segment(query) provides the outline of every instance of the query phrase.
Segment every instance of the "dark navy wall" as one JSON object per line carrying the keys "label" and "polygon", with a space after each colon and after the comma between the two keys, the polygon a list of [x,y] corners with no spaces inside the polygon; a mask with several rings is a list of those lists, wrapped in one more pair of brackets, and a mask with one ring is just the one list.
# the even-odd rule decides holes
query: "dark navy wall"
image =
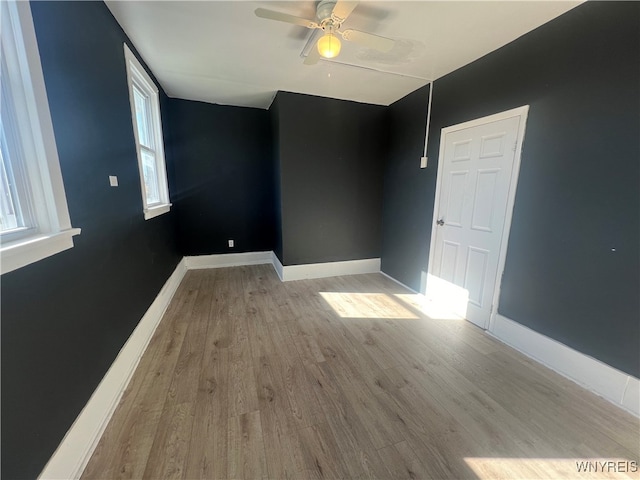
{"label": "dark navy wall", "polygon": [[[176,193],[174,199],[178,215],[179,235],[181,250],[184,255],[195,255],[274,250],[275,212],[270,118],[268,110],[223,106],[177,99],[169,99],[169,115],[171,122],[172,147],[175,158]],[[228,239],[234,239],[234,248],[228,248]]]}
{"label": "dark navy wall", "polygon": [[279,117],[280,113],[278,96],[277,95],[269,109],[271,125],[272,141],[273,182],[274,190],[273,206],[275,215],[274,230],[275,228],[274,252],[280,261],[283,262],[282,212],[282,200],[280,150],[280,126]]}
{"label": "dark navy wall", "polygon": [[[2,479],[36,478],[89,398],[127,339],[181,258],[176,244],[173,212],[145,221],[143,217],[140,185],[128,93],[123,48],[125,36],[105,5],[100,2],[36,2],[31,5],[72,224],[82,229],[81,235],[74,237],[76,247],[2,276],[1,285]],[[120,187],[110,188],[108,175],[118,175]],[[171,152],[167,147],[167,158],[171,165]]]}
{"label": "dark navy wall", "polygon": [[[426,243],[415,240],[428,238],[429,222],[432,212],[426,208],[432,200],[433,190],[424,187],[426,181],[434,185],[436,172],[434,161],[425,169],[419,169],[420,159],[424,150],[429,91],[429,86],[424,86],[389,106],[389,147],[384,169],[384,190],[381,268],[384,272],[408,285],[412,285],[417,290],[420,284],[420,265],[416,263],[416,254],[421,255],[426,248]],[[414,221],[410,220],[409,215],[415,215]],[[422,251],[416,251],[416,247]]]}
{"label": "dark navy wall", "polygon": [[[387,172],[388,185],[396,185],[387,190],[385,218],[394,217],[394,222],[385,222],[383,269],[413,288],[419,288],[420,272],[427,268],[440,132],[444,127],[524,105],[530,105],[519,180],[500,301],[499,312],[509,318],[632,375],[640,377],[640,307],[639,300],[640,196],[639,88],[640,82],[640,4],[635,2],[587,2],[487,56],[435,82],[429,154],[431,174],[420,172],[417,159],[406,160],[406,154],[390,157]],[[401,188],[397,178],[411,179]],[[392,109],[408,108],[399,102]]]}
{"label": "dark navy wall", "polygon": [[290,265],[372,258],[379,258],[381,251],[381,227],[383,166],[387,145],[387,124],[386,107],[283,92],[277,94],[282,240],[284,265]]}

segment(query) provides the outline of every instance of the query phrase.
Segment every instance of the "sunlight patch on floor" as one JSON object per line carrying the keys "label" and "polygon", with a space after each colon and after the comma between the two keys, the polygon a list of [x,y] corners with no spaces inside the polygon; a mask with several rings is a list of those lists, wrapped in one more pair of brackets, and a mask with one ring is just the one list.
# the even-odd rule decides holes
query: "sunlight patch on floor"
{"label": "sunlight patch on floor", "polygon": [[465,320],[460,315],[455,314],[446,302],[435,302],[425,298],[424,296],[417,294],[395,294],[394,296],[414,309],[427,316],[432,319],[445,320]]}
{"label": "sunlight patch on floor", "polygon": [[638,478],[639,467],[638,462],[620,458],[480,458],[464,458],[466,464],[470,467],[480,480],[517,478],[522,479],[615,479]]}
{"label": "sunlight patch on floor", "polygon": [[381,293],[356,293],[334,292],[319,292],[322,297],[341,318],[379,318],[402,319],[418,319],[419,317],[408,309],[404,307],[391,296]]}

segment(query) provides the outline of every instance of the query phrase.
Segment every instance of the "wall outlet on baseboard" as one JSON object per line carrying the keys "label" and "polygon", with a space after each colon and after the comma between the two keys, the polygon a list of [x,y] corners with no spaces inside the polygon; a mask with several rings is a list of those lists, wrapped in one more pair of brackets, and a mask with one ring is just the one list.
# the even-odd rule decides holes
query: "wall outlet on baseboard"
{"label": "wall outlet on baseboard", "polygon": [[229,238],[228,243],[229,248],[233,248],[234,246],[234,240]]}
{"label": "wall outlet on baseboard", "polygon": [[427,165],[428,157],[424,156],[422,156],[420,162],[420,168],[423,169],[427,167]]}

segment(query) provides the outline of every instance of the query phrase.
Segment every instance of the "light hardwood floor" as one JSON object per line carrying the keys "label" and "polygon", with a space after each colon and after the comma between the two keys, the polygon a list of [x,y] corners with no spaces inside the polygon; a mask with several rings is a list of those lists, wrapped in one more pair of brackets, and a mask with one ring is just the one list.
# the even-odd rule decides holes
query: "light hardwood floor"
{"label": "light hardwood floor", "polygon": [[[380,274],[281,283],[270,265],[189,271],[171,303],[83,475],[83,479],[150,478],[218,479],[439,478],[640,478],[632,462],[639,462],[639,420],[530,360],[462,320],[430,318],[418,309],[410,293]],[[576,462],[596,459],[623,463],[588,465],[590,472],[580,474]]]}

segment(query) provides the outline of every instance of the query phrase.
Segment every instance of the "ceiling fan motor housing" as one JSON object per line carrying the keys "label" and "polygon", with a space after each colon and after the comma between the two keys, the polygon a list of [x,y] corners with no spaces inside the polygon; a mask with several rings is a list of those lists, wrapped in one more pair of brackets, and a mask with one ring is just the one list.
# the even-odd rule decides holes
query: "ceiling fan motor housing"
{"label": "ceiling fan motor housing", "polygon": [[[332,13],[335,6],[338,0],[323,0],[319,2],[316,12],[319,22],[323,27],[327,23],[332,19]],[[340,25],[334,25],[336,28]]]}

